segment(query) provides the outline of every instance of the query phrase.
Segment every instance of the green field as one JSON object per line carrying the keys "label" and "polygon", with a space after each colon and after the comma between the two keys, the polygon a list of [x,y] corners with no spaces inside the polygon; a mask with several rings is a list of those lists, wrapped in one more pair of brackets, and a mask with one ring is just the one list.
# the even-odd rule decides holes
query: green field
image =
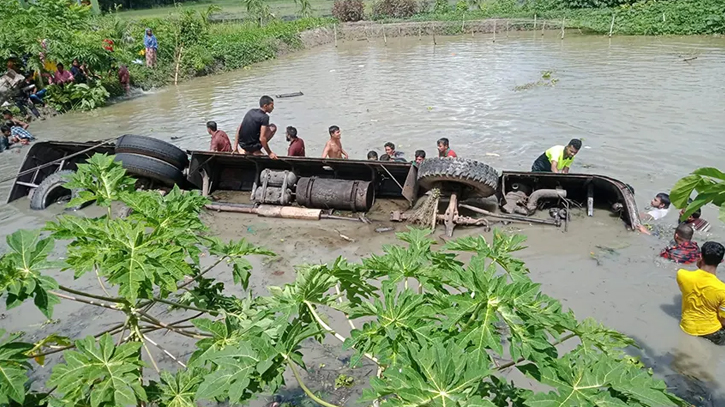
{"label": "green field", "polygon": [[[211,4],[219,6],[222,10],[213,14],[215,18],[228,19],[241,19],[247,16],[246,6],[242,0],[214,0],[210,1],[188,2],[180,4],[184,9],[206,10]],[[175,11],[175,6],[162,7],[147,9],[119,11],[118,17],[129,19],[162,18],[166,17]],[[298,15],[298,6],[291,0],[268,0],[268,4],[272,13],[278,18],[282,18],[294,16]],[[314,12],[313,16],[327,16],[331,15],[331,9],[335,0],[310,0]]]}

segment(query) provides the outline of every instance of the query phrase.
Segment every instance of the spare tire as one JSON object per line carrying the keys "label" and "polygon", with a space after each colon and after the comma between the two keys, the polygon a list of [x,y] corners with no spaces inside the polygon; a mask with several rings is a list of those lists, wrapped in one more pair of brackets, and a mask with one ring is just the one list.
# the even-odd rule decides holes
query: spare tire
{"label": "spare tire", "polygon": [[[75,173],[73,170],[63,170],[54,173],[45,178],[32,193],[30,200],[30,208],[34,210],[43,210],[60,201],[66,198],[72,199],[78,196],[78,190],[71,190],[64,187],[67,181],[67,177]],[[78,210],[92,203],[88,202],[80,206],[67,209]]]}
{"label": "spare tire", "polygon": [[188,157],[185,151],[169,143],[155,138],[129,134],[121,136],[117,141],[115,151],[117,153],[129,153],[152,157],[172,165],[179,170],[184,170],[188,165]]}
{"label": "spare tire", "polygon": [[418,179],[420,186],[426,189],[439,188],[448,189],[446,184],[454,184],[464,187],[463,196],[488,197],[496,193],[499,182],[499,175],[495,169],[483,163],[474,160],[461,158],[431,158],[423,160],[418,170]]}
{"label": "spare tire", "polygon": [[158,159],[142,155],[127,153],[115,154],[114,160],[122,163],[123,168],[131,175],[147,178],[160,182],[168,186],[178,185],[183,186],[185,179],[183,173],[176,167],[168,163]]}

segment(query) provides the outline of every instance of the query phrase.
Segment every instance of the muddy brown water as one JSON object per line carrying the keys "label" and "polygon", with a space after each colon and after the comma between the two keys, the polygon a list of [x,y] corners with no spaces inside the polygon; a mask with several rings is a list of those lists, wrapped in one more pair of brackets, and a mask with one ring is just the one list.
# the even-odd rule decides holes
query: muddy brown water
{"label": "muddy brown water", "polygon": [[[678,178],[701,166],[721,167],[725,141],[721,134],[725,121],[723,111],[725,39],[701,38],[594,37],[568,34],[562,42],[556,33],[522,33],[492,40],[491,36],[438,37],[435,47],[429,37],[349,42],[319,47],[228,74],[199,79],[88,113],[69,114],[33,124],[30,129],[39,139],[84,141],[131,133],[153,135],[190,149],[204,149],[209,145],[203,122],[213,120],[232,135],[245,111],[256,104],[260,95],[303,91],[304,97],[278,99],[271,120],[279,126],[296,125],[310,156],[321,154],[330,124],[341,126],[343,146],[353,157],[364,157],[368,150],[382,151],[383,143],[393,141],[411,158],[416,148],[434,154],[436,138],[447,136],[460,156],[482,160],[500,169],[526,170],[544,149],[579,136],[586,144],[575,161],[574,172],[607,174],[633,185],[641,209],[656,192],[667,191]],[[679,328],[679,293],[675,279],[676,266],[656,258],[669,237],[647,237],[625,231],[620,221],[599,210],[594,218],[575,217],[567,232],[542,226],[511,229],[528,234],[528,248],[520,253],[545,291],[573,309],[580,318],[591,317],[636,339],[642,348],[634,351],[675,391],[701,406],[725,404],[725,350],[683,334]],[[205,214],[205,219],[214,232],[225,238],[246,238],[277,251],[281,258],[271,263],[254,258],[254,290],[263,294],[264,287],[294,280],[293,264],[330,261],[341,255],[353,260],[381,250],[382,244],[394,242],[393,233],[377,234],[374,228],[388,225],[383,215],[372,225],[273,221],[235,214]],[[44,318],[30,305],[3,312],[2,328],[39,334],[58,329],[75,338],[94,333],[116,321],[112,314],[66,302],[56,308],[58,323],[41,328]],[[63,211],[59,208],[31,213],[26,199],[0,207],[0,234],[4,236],[20,228],[36,228]],[[308,365],[322,370],[309,378],[321,388],[344,369],[345,355],[332,340],[326,347],[310,345]],[[16,172],[25,151],[0,154],[0,169],[4,175]],[[535,86],[517,92],[513,88],[540,80],[542,71],[551,71],[558,82],[555,87]],[[86,290],[98,290],[94,279],[73,280],[71,275],[58,275],[60,282]],[[714,223],[713,236],[697,238],[723,240],[723,229],[713,208],[705,208],[704,217]],[[191,353],[192,344],[169,336],[166,343],[179,355]],[[287,147],[281,131],[271,143],[275,152],[284,152]],[[661,225],[665,229],[676,221],[674,209]],[[333,318],[334,326],[347,335],[345,321]],[[457,236],[479,233],[476,229],[458,230]],[[365,376],[370,368],[364,367],[350,374]],[[292,383],[286,396],[299,394]],[[356,241],[343,241],[335,229]],[[223,280],[230,281],[229,272],[219,270]],[[4,197],[10,185],[2,184],[0,192]],[[47,374],[47,368],[40,368],[37,377]]]}

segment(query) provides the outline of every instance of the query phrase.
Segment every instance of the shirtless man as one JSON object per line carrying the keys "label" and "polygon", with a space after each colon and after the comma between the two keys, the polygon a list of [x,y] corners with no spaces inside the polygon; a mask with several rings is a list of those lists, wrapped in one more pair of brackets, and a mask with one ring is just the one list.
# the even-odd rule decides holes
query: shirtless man
{"label": "shirtless man", "polygon": [[348,159],[348,155],[343,148],[341,144],[341,135],[340,128],[334,125],[329,127],[330,140],[327,141],[326,145],[322,154],[322,158],[334,158],[338,159],[343,158]]}

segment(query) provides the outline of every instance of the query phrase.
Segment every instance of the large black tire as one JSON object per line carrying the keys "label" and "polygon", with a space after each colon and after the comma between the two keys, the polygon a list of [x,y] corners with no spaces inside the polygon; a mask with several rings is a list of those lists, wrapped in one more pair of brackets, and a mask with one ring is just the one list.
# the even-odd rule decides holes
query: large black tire
{"label": "large black tire", "polygon": [[168,163],[158,159],[142,155],[127,153],[116,153],[114,160],[121,162],[123,167],[130,175],[134,175],[139,177],[148,178],[160,182],[165,185],[170,186],[176,184],[180,186],[184,185],[185,179],[183,173],[176,167]]}
{"label": "large black tire", "polygon": [[423,161],[418,170],[418,181],[420,186],[426,189],[439,188],[450,189],[451,184],[464,187],[464,197],[488,197],[496,193],[499,182],[499,175],[495,169],[483,163],[474,160],[461,158],[430,158]]}
{"label": "large black tire", "polygon": [[161,140],[150,137],[128,134],[120,137],[117,141],[115,151],[117,153],[129,153],[152,157],[170,164],[182,171],[189,165],[187,153],[174,145]]}
{"label": "large black tire", "polygon": [[[63,170],[52,174],[45,178],[32,193],[30,200],[30,208],[34,210],[43,210],[60,201],[66,199],[72,199],[78,196],[78,190],[71,190],[64,187],[68,176],[75,173],[71,170]],[[73,210],[79,210],[93,202],[88,202],[80,207],[67,208]]]}

